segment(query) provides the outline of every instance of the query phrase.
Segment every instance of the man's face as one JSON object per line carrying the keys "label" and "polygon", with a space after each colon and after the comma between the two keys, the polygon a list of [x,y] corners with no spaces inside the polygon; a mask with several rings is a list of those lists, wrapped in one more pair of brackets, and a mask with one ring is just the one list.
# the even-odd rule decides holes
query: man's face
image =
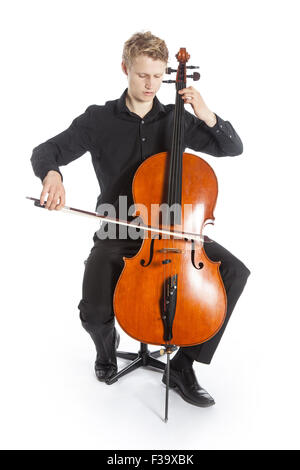
{"label": "man's face", "polygon": [[136,100],[144,102],[151,102],[161,85],[167,64],[160,60],[155,60],[145,55],[141,55],[135,58],[129,69],[122,61],[122,69],[128,78],[128,90],[130,93]]}

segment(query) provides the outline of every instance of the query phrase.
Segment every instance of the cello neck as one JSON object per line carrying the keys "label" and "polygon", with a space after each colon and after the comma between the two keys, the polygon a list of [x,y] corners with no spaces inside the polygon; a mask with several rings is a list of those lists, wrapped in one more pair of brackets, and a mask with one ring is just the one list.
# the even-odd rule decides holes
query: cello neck
{"label": "cello neck", "polygon": [[[176,80],[176,95],[175,104],[173,125],[172,142],[170,156],[168,180],[168,204],[170,208],[175,204],[181,206],[182,198],[182,156],[184,149],[184,103],[178,91],[186,87],[186,59],[179,62]],[[181,223],[180,219],[177,219],[176,223]],[[180,218],[179,213],[178,216]]]}

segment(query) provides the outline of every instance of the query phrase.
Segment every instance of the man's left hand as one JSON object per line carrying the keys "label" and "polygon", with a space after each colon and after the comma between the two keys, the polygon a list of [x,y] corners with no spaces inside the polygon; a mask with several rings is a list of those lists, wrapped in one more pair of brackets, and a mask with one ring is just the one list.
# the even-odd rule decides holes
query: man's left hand
{"label": "man's left hand", "polygon": [[185,103],[191,104],[195,114],[198,118],[204,121],[211,127],[216,124],[217,120],[215,114],[208,108],[201,95],[199,91],[194,88],[195,87],[189,86],[191,87],[184,88],[178,91]]}

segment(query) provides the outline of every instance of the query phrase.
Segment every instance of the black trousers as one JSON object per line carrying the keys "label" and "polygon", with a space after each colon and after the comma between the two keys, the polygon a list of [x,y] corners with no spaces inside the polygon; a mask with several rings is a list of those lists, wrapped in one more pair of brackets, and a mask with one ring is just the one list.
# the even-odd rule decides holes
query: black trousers
{"label": "black trousers", "polygon": [[[94,244],[86,261],[82,289],[82,298],[78,305],[82,325],[92,338],[95,344],[97,352],[97,361],[104,363],[116,363],[116,358],[114,354],[115,319],[113,309],[113,295],[116,283],[124,265],[123,256],[130,257],[135,255],[141,246],[141,239],[136,240],[128,239],[99,239],[96,231],[93,237]],[[191,358],[199,362],[209,364],[216,350],[232,312],[246,284],[250,271],[242,262],[214,240],[213,243],[204,243],[204,248],[207,255],[212,261],[221,261],[220,272],[227,295],[227,311],[225,320],[221,328],[215,336],[208,341],[199,345],[181,348],[183,352]]]}

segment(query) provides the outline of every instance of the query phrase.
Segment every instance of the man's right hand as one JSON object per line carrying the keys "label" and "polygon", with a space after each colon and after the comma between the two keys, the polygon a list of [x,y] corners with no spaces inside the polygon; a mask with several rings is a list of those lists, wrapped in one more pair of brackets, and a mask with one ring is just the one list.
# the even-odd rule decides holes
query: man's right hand
{"label": "man's right hand", "polygon": [[56,209],[57,210],[61,209],[65,204],[65,191],[60,174],[56,171],[50,170],[45,177],[42,183],[43,184],[43,188],[42,192],[40,196],[40,203],[42,206],[45,202],[46,197],[48,193],[48,195],[46,203],[44,207],[50,210]]}

